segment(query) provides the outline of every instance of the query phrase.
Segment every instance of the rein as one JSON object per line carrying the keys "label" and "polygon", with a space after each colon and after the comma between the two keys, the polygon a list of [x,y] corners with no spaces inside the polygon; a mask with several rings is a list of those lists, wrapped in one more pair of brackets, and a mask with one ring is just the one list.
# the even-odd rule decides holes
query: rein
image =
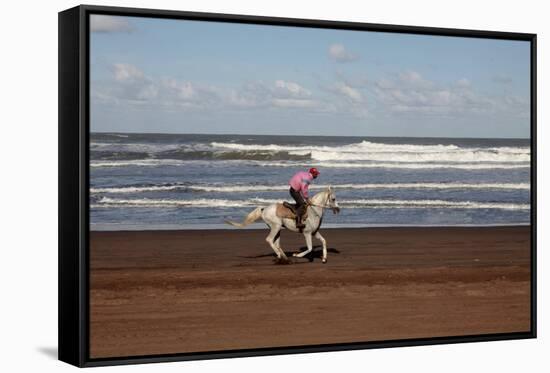
{"label": "rein", "polygon": [[326,201],[324,205],[319,205],[309,202],[308,201],[307,206],[319,207],[323,209],[328,208],[329,208],[334,212],[339,208],[328,206]]}
{"label": "rein", "polygon": [[330,206],[325,205],[327,204],[323,205],[318,205],[311,203],[307,203],[307,206],[317,207],[326,208],[330,208]]}

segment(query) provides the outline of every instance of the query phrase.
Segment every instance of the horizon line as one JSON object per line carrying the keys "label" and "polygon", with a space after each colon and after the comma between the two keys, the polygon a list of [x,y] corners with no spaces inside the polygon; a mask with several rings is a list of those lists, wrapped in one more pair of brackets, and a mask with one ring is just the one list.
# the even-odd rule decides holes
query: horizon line
{"label": "horizon line", "polygon": [[481,139],[514,140],[531,140],[531,137],[466,137],[452,136],[448,137],[440,136],[406,136],[360,135],[315,135],[307,134],[303,135],[299,134],[263,134],[241,133],[211,133],[173,132],[119,132],[91,131],[90,129],[89,134],[104,134],[141,135],[145,134],[152,135],[206,135],[229,136],[270,136],[275,137],[275,136],[298,137],[358,137],[381,138],[407,138],[440,139]]}

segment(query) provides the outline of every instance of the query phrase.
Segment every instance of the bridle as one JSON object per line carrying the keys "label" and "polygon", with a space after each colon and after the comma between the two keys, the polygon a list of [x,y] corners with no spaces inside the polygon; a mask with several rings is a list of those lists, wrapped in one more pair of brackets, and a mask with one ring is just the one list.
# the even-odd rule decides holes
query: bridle
{"label": "bridle", "polygon": [[[310,202],[306,202],[306,204],[309,208],[309,206],[318,207],[323,208],[321,209],[329,208],[335,213],[339,212],[340,208],[338,207],[332,207],[327,205],[328,201],[329,200],[327,200],[324,205],[320,205],[314,204]],[[312,210],[318,215],[320,215],[316,213],[315,210]]]}

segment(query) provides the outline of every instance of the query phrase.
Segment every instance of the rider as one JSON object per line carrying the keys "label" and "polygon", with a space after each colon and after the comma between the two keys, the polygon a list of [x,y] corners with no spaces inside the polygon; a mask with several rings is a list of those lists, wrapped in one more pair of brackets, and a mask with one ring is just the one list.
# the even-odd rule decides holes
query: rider
{"label": "rider", "polygon": [[320,173],[315,167],[310,168],[308,172],[302,171],[297,172],[289,181],[290,188],[289,192],[292,197],[296,202],[296,227],[300,229],[304,228],[305,226],[302,221],[302,217],[306,210],[309,202],[308,192],[309,186],[313,180],[317,178]]}

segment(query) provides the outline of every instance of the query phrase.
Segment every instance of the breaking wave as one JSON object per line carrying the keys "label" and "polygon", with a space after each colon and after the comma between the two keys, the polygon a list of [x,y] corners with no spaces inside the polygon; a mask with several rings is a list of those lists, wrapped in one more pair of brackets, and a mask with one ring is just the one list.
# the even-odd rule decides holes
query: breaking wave
{"label": "breaking wave", "polygon": [[[346,168],[369,169],[385,168],[390,169],[452,169],[473,170],[496,169],[513,169],[526,168],[530,167],[528,163],[511,164],[499,163],[390,163],[355,163],[333,162],[317,162],[314,166],[321,168]],[[263,167],[294,167],[298,166],[307,167],[310,165],[306,163],[297,164],[295,163],[275,162],[265,162],[256,164]]]}
{"label": "breaking wave", "polygon": [[[394,208],[398,209],[407,208],[418,208],[463,209],[490,209],[513,210],[530,210],[530,204],[462,201],[428,200],[398,200],[376,199],[356,199],[354,200],[342,200],[337,203],[343,208]],[[175,207],[210,208],[214,207],[223,208],[234,208],[249,207],[265,205],[280,202],[280,200],[256,198],[241,200],[217,199],[198,199],[188,200],[166,199],[117,199],[106,197],[102,197],[96,203],[92,205],[93,208],[108,207]]]}
{"label": "breaking wave", "polygon": [[414,163],[423,162],[530,162],[530,151],[528,147],[504,147],[478,148],[461,147],[454,145],[422,145],[400,144],[386,144],[363,141],[359,143],[337,146],[292,146],[269,144],[271,145],[262,145],[212,142],[210,145],[216,149],[230,149],[235,151],[252,152],[286,152],[293,156],[308,156],[315,161],[345,161],[406,162]]}
{"label": "breaking wave", "polygon": [[[114,187],[91,188],[89,192],[94,193],[126,194],[147,192],[180,191],[210,192],[231,193],[248,192],[283,191],[288,189],[288,185],[191,185],[183,183],[174,183],[176,184],[145,185]],[[369,184],[340,184],[332,185],[336,190],[347,189],[355,190],[376,189],[483,189],[516,190],[530,190],[530,183],[371,183]],[[325,189],[329,185],[312,185],[310,189],[315,190]]]}
{"label": "breaking wave", "polygon": [[[511,169],[530,168],[529,163],[505,164],[507,163],[393,163],[389,162],[383,163],[359,163],[337,162],[316,162],[315,167],[334,168],[347,168],[370,169],[386,168],[389,169],[454,169],[473,170],[496,169]],[[196,160],[166,159],[136,159],[132,160],[103,160],[93,161],[89,164],[91,168],[136,167],[160,167],[164,166],[175,167],[194,165],[212,165],[212,162]],[[310,167],[312,163],[296,162],[270,161],[256,161],[224,160],[230,164],[244,164],[253,166],[268,167]]]}
{"label": "breaking wave", "polygon": [[256,151],[221,151],[199,150],[193,150],[179,149],[177,150],[167,151],[156,154],[156,158],[171,159],[194,160],[275,160],[298,161],[311,160],[310,156],[306,154],[302,155],[298,154],[292,154],[286,151],[264,151],[260,150]]}
{"label": "breaking wave", "polygon": [[254,161],[301,161],[330,164],[335,167],[344,164],[339,162],[357,162],[353,165],[362,165],[383,164],[387,166],[395,164],[415,165],[432,163],[441,165],[468,164],[522,164],[524,168],[531,161],[530,147],[468,147],[453,145],[434,145],[388,144],[363,141],[347,145],[321,146],[305,145],[247,144],[220,142],[181,144],[110,143],[102,142],[91,143],[91,154],[95,167],[114,167],[122,163],[99,163],[94,161],[110,160],[117,161],[133,160],[140,161],[133,165],[163,165],[163,161],[186,160],[220,161],[229,160]]}

